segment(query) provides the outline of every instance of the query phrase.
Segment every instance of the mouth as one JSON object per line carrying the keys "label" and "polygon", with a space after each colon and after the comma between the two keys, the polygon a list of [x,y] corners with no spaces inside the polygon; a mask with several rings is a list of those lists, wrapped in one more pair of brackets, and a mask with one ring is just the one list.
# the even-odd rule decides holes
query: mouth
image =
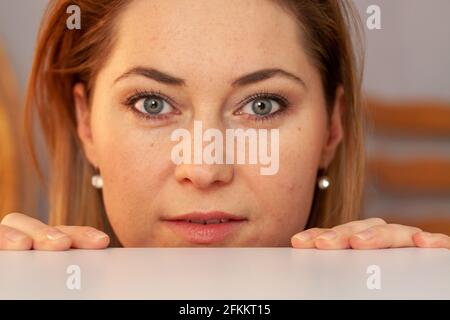
{"label": "mouth", "polygon": [[234,233],[248,220],[244,218],[234,215],[228,213],[215,211],[216,212],[195,212],[173,217],[174,218],[163,219],[163,222],[174,232],[189,242],[196,244],[212,244],[221,242]]}

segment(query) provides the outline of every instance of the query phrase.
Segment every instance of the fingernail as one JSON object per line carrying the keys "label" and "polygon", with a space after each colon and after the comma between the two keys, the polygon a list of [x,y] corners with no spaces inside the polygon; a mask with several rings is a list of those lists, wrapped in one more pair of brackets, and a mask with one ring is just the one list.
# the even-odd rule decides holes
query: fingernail
{"label": "fingernail", "polygon": [[105,233],[97,230],[90,230],[86,232],[86,235],[91,238],[98,240],[103,238],[108,237]]}
{"label": "fingernail", "polygon": [[305,231],[307,232],[302,232],[295,235],[294,238],[295,238],[301,241],[308,241],[312,239],[312,235],[311,232]]}
{"label": "fingernail", "polygon": [[366,241],[371,239],[375,236],[376,232],[372,229],[368,229],[364,231],[356,234],[354,235],[357,237],[361,240]]}
{"label": "fingernail", "polygon": [[327,231],[318,236],[316,239],[331,240],[335,239],[337,236],[338,235],[336,231],[332,230],[328,230],[330,231]]}
{"label": "fingernail", "polygon": [[57,230],[53,229],[48,231],[47,231],[46,235],[48,239],[53,241],[58,240],[64,237],[67,237],[67,235]]}
{"label": "fingernail", "polygon": [[9,241],[14,242],[19,242],[27,237],[26,235],[19,232],[13,231],[11,231],[7,233],[6,232],[5,236]]}

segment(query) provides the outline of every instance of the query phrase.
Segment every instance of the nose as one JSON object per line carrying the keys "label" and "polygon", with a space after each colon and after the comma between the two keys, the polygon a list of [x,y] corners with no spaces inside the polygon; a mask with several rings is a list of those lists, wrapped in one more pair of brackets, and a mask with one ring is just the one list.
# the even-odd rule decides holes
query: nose
{"label": "nose", "polygon": [[191,183],[195,187],[201,189],[206,189],[210,187],[228,184],[233,178],[234,172],[233,165],[225,164],[181,164],[176,167],[175,172],[175,176],[177,181],[181,183]]}

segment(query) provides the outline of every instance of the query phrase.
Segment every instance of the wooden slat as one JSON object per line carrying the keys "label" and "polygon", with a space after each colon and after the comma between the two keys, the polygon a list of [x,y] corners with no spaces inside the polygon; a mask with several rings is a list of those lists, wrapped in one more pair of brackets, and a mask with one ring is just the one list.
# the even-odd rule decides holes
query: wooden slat
{"label": "wooden slat", "polygon": [[373,99],[368,99],[367,103],[367,107],[369,124],[373,125],[375,132],[392,132],[400,134],[426,136],[450,136],[450,103],[440,102],[415,101],[407,102],[390,102]]}
{"label": "wooden slat", "polygon": [[374,157],[368,160],[368,174],[370,179],[380,188],[388,192],[413,193],[433,193],[446,194],[450,196],[450,159],[433,158],[425,159],[417,159],[405,160],[393,159],[385,156],[383,157]]}

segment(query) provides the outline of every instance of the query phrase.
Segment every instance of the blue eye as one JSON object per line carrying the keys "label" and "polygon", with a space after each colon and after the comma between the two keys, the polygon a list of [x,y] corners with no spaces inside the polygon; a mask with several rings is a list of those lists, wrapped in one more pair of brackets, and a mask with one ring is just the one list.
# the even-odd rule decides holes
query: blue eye
{"label": "blue eye", "polygon": [[169,103],[163,99],[156,96],[145,96],[140,98],[133,103],[134,108],[143,113],[153,116],[169,113],[173,111],[173,107]]}
{"label": "blue eye", "polygon": [[280,103],[273,99],[269,98],[258,98],[245,105],[241,110],[242,113],[259,116],[267,116],[276,112],[280,110],[282,108],[281,107]]}
{"label": "blue eye", "polygon": [[273,119],[277,117],[282,115],[291,105],[291,104],[287,97],[280,93],[271,93],[267,90],[254,94],[247,98],[242,102],[243,106],[234,113],[236,115],[242,115],[247,119],[251,121],[255,121],[259,122]]}

